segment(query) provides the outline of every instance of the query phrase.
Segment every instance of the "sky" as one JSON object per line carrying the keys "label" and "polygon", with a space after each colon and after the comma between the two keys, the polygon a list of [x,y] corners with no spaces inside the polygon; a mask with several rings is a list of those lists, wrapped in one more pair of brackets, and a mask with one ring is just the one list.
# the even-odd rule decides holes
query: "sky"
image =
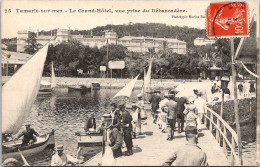
{"label": "sky", "polygon": [[[17,30],[29,30],[33,31],[50,30],[58,28],[84,30],[92,29],[98,26],[104,26],[108,24],[113,24],[118,25],[131,23],[164,23],[168,25],[187,26],[201,29],[205,29],[205,16],[206,10],[209,5],[210,1],[153,1],[86,1],[76,0],[78,1],[65,0],[61,1],[39,0],[29,0],[23,1],[7,0],[3,0],[1,7],[1,38],[8,38],[17,37]],[[81,11],[83,10],[90,10],[93,9],[111,9],[114,13],[87,13]],[[259,6],[257,1],[250,1],[249,4],[250,14],[252,10],[257,11]],[[182,12],[166,13],[155,12],[151,13],[152,9],[171,10],[182,10]],[[40,13],[22,13],[21,10],[38,10]],[[53,10],[62,10],[61,14],[53,11]],[[116,12],[116,10],[126,10],[122,13]],[[191,16],[195,16],[200,18],[188,18]],[[149,13],[143,11],[144,9],[149,10]],[[69,11],[75,11],[73,13]]]}

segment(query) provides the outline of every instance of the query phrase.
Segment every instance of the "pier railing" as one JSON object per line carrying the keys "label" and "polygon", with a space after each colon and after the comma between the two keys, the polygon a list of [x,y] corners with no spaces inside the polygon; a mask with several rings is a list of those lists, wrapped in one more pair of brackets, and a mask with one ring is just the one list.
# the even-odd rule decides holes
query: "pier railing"
{"label": "pier railing", "polygon": [[223,149],[224,154],[225,154],[228,159],[231,166],[237,165],[241,165],[238,163],[240,162],[239,159],[236,149],[238,146],[238,137],[236,133],[229,125],[224,119],[222,119],[220,115],[219,115],[211,109],[209,108],[207,108],[207,113],[204,114],[204,122],[205,124],[209,129],[219,144]]}

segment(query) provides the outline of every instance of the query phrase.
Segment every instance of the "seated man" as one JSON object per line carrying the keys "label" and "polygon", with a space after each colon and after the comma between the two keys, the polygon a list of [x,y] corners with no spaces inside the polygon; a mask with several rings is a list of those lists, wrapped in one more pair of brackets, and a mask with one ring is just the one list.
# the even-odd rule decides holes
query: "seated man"
{"label": "seated man", "polygon": [[198,136],[196,127],[191,126],[187,126],[185,129],[186,139],[188,142],[187,144],[173,153],[169,158],[169,159],[164,162],[163,166],[169,166],[175,161],[174,167],[175,166],[208,166],[207,159],[207,157],[204,151],[197,145],[198,141]]}
{"label": "seated man", "polygon": [[26,125],[26,130],[24,131],[19,135],[18,136],[15,140],[18,140],[22,135],[23,137],[22,145],[20,146],[24,146],[31,145],[37,141],[36,137],[34,135],[38,136],[39,138],[39,134],[32,128],[30,128],[30,124],[26,124],[25,127]]}
{"label": "seated man", "polygon": [[61,144],[59,145],[58,145],[56,149],[56,153],[52,156],[51,162],[51,166],[68,166],[68,163],[76,164],[77,163],[83,163],[83,161],[81,160],[79,160],[67,154],[64,154],[63,151],[63,145]]}
{"label": "seated man", "polygon": [[89,118],[87,116],[87,119],[85,123],[84,124],[84,129],[86,133],[93,132],[96,130],[96,122],[93,112]]}

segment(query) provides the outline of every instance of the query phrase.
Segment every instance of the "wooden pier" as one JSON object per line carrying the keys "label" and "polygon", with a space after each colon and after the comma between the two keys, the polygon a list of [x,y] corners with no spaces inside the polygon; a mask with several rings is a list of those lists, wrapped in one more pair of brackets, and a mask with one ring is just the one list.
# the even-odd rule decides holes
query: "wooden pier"
{"label": "wooden pier", "polygon": [[[153,124],[151,116],[147,119],[147,125],[142,126],[143,135],[139,136],[135,139],[133,139],[133,150],[134,154],[130,156],[123,156],[116,159],[116,166],[161,166],[166,159],[177,149],[183,146],[187,143],[184,132],[180,133],[179,134],[176,130],[174,136],[176,137],[171,141],[166,141],[167,133],[162,133],[157,124]],[[206,153],[209,166],[226,166],[231,165],[223,151],[223,148],[219,146],[218,142],[212,134],[211,131],[206,128],[206,126],[202,125],[202,131],[200,136],[198,140],[199,142],[198,144]],[[96,166],[101,165],[102,159],[102,155],[103,154],[99,153],[84,164],[86,166]],[[126,151],[126,148],[123,148],[123,152]]]}

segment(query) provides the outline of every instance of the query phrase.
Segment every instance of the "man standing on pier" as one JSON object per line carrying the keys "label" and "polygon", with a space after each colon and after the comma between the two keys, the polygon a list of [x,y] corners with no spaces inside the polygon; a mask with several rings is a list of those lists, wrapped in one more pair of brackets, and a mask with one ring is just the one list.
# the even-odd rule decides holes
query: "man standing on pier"
{"label": "man standing on pier", "polygon": [[181,97],[177,99],[177,115],[178,129],[178,133],[184,132],[184,114],[183,112],[185,108],[184,104],[186,103],[186,99],[185,97]]}
{"label": "man standing on pier", "polygon": [[197,128],[192,126],[188,126],[185,128],[186,140],[189,142],[185,146],[179,149],[175,152],[164,162],[163,166],[171,166],[174,161],[174,166],[208,166],[206,153],[197,145],[198,141],[198,139]]}
{"label": "man standing on pier", "polygon": [[169,101],[165,104],[163,108],[166,107],[168,108],[167,120],[168,124],[168,136],[167,140],[173,140],[174,136],[174,131],[176,122],[177,114],[177,104],[174,100],[175,96],[175,94],[169,94]]}
{"label": "man standing on pier", "polygon": [[123,102],[119,104],[119,109],[122,113],[122,125],[124,137],[124,141],[126,145],[127,149],[126,155],[129,156],[133,154],[133,150],[132,149],[133,145],[132,138],[132,123],[131,123],[133,119],[131,115],[128,111],[125,110],[125,106],[124,102]]}
{"label": "man standing on pier", "polygon": [[152,122],[156,124],[156,122],[158,115],[156,114],[157,110],[158,108],[159,110],[159,103],[161,100],[159,93],[160,95],[160,91],[157,91],[157,90],[152,93],[154,93],[149,101],[152,105],[152,114],[154,121]]}

